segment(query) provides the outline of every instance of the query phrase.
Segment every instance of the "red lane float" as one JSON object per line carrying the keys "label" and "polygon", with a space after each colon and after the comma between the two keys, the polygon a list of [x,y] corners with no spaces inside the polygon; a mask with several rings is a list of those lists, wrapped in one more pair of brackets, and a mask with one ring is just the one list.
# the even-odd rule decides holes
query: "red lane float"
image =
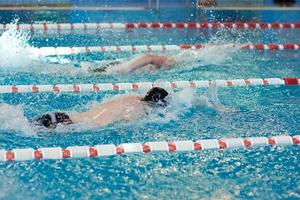
{"label": "red lane float", "polygon": [[268,50],[272,51],[281,50],[300,50],[300,44],[264,44],[260,43],[258,44],[240,44],[242,45],[234,44],[217,45],[207,44],[199,44],[191,45],[187,44],[177,45],[135,45],[113,46],[103,46],[81,47],[51,47],[31,48],[30,51],[32,54],[38,57],[50,56],[67,55],[73,55],[83,53],[102,52],[100,53],[107,52],[112,52],[116,53],[125,52],[148,52],[169,51],[192,50],[198,50],[204,48],[216,47],[225,48],[233,48],[251,50]]}
{"label": "red lane float", "polygon": [[137,23],[51,23],[29,24],[4,24],[0,25],[0,30],[6,30],[10,28],[14,28],[17,30],[27,30],[32,32],[37,31],[43,33],[53,32],[53,31],[58,33],[62,31],[70,31],[72,34],[75,31],[100,30],[111,29],[129,29],[138,28],[142,29],[149,28],[155,29],[160,28],[177,28],[181,29],[186,28],[225,28],[250,29],[291,29],[300,28],[300,22],[294,23],[290,23],[286,22],[282,23],[273,22],[269,23],[259,22],[139,22]]}
{"label": "red lane float", "polygon": [[113,156],[122,154],[141,153],[147,153],[154,152],[158,153],[167,152],[185,152],[209,150],[219,150],[243,148],[243,149],[253,147],[272,146],[295,145],[299,145],[300,141],[300,135],[293,136],[283,135],[268,137],[230,138],[222,139],[205,139],[195,140],[173,141],[169,142],[165,141],[161,141],[142,143],[126,143],[116,146],[113,144],[109,144],[92,146],[71,146],[66,148],[56,147],[51,147],[35,149],[31,148],[21,149],[16,148],[8,151],[4,150],[0,150],[0,162],[11,161],[41,160],[52,159],[87,158],[109,156]]}
{"label": "red lane float", "polygon": [[214,84],[218,87],[224,87],[247,86],[258,86],[281,85],[300,85],[300,80],[297,78],[287,77],[285,78],[270,78],[260,79],[256,78],[248,79],[217,80],[212,81],[210,80],[204,80],[182,81],[169,81],[149,82],[127,83],[109,83],[87,84],[67,84],[49,85],[51,84],[43,85],[0,85],[0,94],[9,93],[28,93],[51,92],[57,93],[64,92],[71,92],[75,93],[84,92],[90,92],[113,91],[117,91],[130,90],[134,91],[143,89],[146,90],[150,89],[154,87],[162,87],[167,89],[186,88],[204,88]]}

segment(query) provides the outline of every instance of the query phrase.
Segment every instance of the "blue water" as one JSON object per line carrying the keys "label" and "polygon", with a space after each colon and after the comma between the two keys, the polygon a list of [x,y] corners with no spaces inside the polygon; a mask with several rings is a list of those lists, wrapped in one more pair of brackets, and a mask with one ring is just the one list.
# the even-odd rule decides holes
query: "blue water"
{"label": "blue water", "polygon": [[[299,199],[300,194],[299,169],[299,146],[241,150],[213,151],[205,151],[194,153],[167,153],[142,155],[138,154],[103,158],[35,161],[0,163],[0,199],[157,199]],[[66,147],[72,145],[91,145],[113,143],[184,140],[189,139],[235,137],[269,136],[283,134],[297,135],[300,130],[300,90],[298,86],[249,87],[218,88],[219,101],[225,106],[236,111],[231,113],[219,113],[209,108],[188,105],[174,106],[163,111],[159,114],[134,123],[117,123],[104,128],[87,130],[83,127],[35,133],[35,136],[28,136],[30,129],[25,126],[23,115],[29,119],[52,110],[73,111],[81,111],[87,109],[92,104],[125,92],[86,93],[74,94],[69,93],[59,94],[42,93],[38,94],[0,94],[0,147],[6,149],[30,147],[34,148],[55,146]],[[77,66],[83,61],[95,61],[131,58],[134,54],[126,53],[85,54],[37,61],[32,59],[25,53],[17,54],[13,51],[0,51],[9,61],[3,59],[0,65],[0,84],[61,84],[65,83],[124,82],[166,80],[197,80],[280,77],[300,77],[300,51],[264,52],[231,50],[227,48],[210,48],[195,55],[190,53],[167,54],[179,59],[181,64],[174,69],[148,74],[135,73],[128,75],[87,74],[65,71],[62,63],[55,73],[48,73],[52,64],[65,62]],[[211,43],[223,44],[232,43],[300,43],[299,30],[257,30],[253,31],[189,29],[179,30],[134,30],[128,32],[123,30],[73,35],[31,35],[27,43],[32,46],[74,46],[97,45]],[[104,12],[82,12],[76,11],[69,13],[42,12],[14,13],[20,18],[20,22],[40,21],[43,17],[54,22],[64,19],[65,22],[98,21],[118,22],[123,21],[189,21],[195,21],[205,14],[209,19],[218,19],[224,22],[230,16],[239,16],[233,19],[274,21],[267,17],[277,15],[276,21],[300,21],[299,13],[295,12],[284,13],[274,12],[237,12],[225,15],[221,13],[198,13],[194,10],[167,10],[161,13],[149,12],[122,12],[118,13]],[[197,89],[195,96],[209,96],[207,89]],[[1,17],[11,20],[12,13],[6,13]],[[169,93],[181,92],[176,90]],[[145,90],[138,93],[143,95]],[[27,41],[22,37],[21,41]]]}

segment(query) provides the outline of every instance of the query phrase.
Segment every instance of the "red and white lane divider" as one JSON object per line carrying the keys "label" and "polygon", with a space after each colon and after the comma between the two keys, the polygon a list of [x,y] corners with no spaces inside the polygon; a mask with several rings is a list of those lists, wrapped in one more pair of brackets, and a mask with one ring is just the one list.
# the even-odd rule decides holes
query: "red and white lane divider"
{"label": "red and white lane divider", "polygon": [[243,79],[221,80],[216,80],[212,81],[208,80],[179,81],[170,81],[148,82],[126,83],[115,83],[117,84],[110,83],[88,84],[73,84],[43,85],[0,85],[0,94],[9,93],[28,93],[49,92],[53,92],[57,93],[64,92],[72,92],[76,93],[81,92],[89,92],[112,91],[133,90],[146,89],[150,89],[154,87],[162,87],[166,89],[187,88],[204,88],[214,84],[218,87],[224,87],[247,86],[257,86],[280,85],[300,85],[300,79],[289,77],[284,78],[273,78],[259,79],[255,78],[251,79]]}
{"label": "red and white lane divider", "polygon": [[253,29],[291,29],[300,28],[300,22],[294,23],[280,23],[274,22],[270,23],[258,22],[205,22],[152,22],[148,23],[144,22],[140,22],[138,23],[55,23],[25,24],[4,24],[0,25],[0,30],[6,30],[10,28],[14,28],[18,30],[38,31],[46,33],[52,31],[58,32],[64,31],[68,31],[72,32],[77,31],[97,30],[108,29],[116,29],[151,28],[155,29],[160,28],[222,28],[230,28]]}
{"label": "red and white lane divider", "polygon": [[56,147],[51,147],[35,149],[30,148],[22,149],[13,149],[9,151],[4,150],[0,150],[0,161],[4,162],[7,161],[17,161],[36,160],[55,159],[78,158],[86,158],[108,156],[112,156],[120,154],[141,153],[148,153],[153,152],[157,153],[162,152],[184,152],[208,150],[214,149],[219,150],[234,148],[244,148],[268,146],[298,145],[300,142],[300,135],[292,136],[279,135],[281,136],[265,137],[233,138],[221,139],[206,139],[191,141],[193,140],[177,141],[169,142],[165,141],[141,143],[126,143],[116,146],[113,144],[97,145],[92,147],[88,146],[71,146],[66,148]]}
{"label": "red and white lane divider", "polygon": [[272,51],[283,50],[300,50],[300,44],[264,44],[260,43],[258,44],[245,44],[239,45],[235,44],[217,45],[205,45],[201,44],[191,45],[186,44],[180,45],[135,45],[113,46],[102,46],[80,47],[51,47],[31,48],[30,51],[32,54],[38,57],[50,56],[69,55],[73,55],[83,53],[102,52],[100,53],[108,52],[112,52],[116,53],[123,52],[146,52],[169,51],[192,50],[197,50],[210,47],[230,48],[234,48],[250,50],[268,50]]}

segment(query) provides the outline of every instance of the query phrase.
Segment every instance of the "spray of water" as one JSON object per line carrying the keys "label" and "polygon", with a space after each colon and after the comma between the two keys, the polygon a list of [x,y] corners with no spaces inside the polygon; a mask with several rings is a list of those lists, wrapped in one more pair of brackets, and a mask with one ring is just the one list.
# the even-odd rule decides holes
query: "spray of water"
{"label": "spray of water", "polygon": [[16,22],[11,23],[8,30],[4,31],[0,38],[0,53],[1,57],[0,70],[13,72],[20,71],[24,72],[53,73],[71,73],[71,74],[84,72],[79,68],[75,68],[71,63],[70,65],[69,60],[55,57],[56,58],[39,58],[34,52],[35,48],[29,45],[29,34],[21,30],[16,30],[15,25],[16,27],[17,20]]}
{"label": "spray of water", "polygon": [[[75,68],[69,60],[63,59],[55,57],[53,58],[46,58],[38,59],[34,52],[34,47],[29,46],[29,35],[25,32],[14,28],[10,28],[1,35],[0,40],[0,54],[2,57],[2,61],[0,64],[0,69],[12,71],[25,71],[43,73],[71,73],[71,74],[84,72],[84,70],[80,70],[80,68]],[[176,59],[181,66],[184,65],[186,69],[213,64],[216,65],[224,64],[231,61],[234,54],[238,49],[239,47],[233,48],[234,44],[238,45],[239,42],[243,37],[232,38],[227,35],[233,36],[231,32],[230,34],[223,30],[222,30],[212,37],[206,45],[206,48],[195,51],[183,51],[175,55]],[[13,22],[9,27],[14,27],[17,22]],[[53,59],[54,61],[57,64],[53,64]],[[95,63],[99,66],[100,63]]]}
{"label": "spray of water", "polygon": [[[32,62],[35,58],[30,54],[30,46],[28,43],[29,37],[26,33],[22,31],[18,31],[14,28],[10,28],[4,32],[3,33],[0,38],[0,51],[1,59],[0,68],[3,70],[16,70],[30,66]],[[10,25],[10,27],[14,27],[17,22],[17,20]]]}
{"label": "spray of water", "polygon": [[[174,54],[174,59],[176,59],[181,67],[184,66],[185,69],[190,69],[210,65],[220,65],[224,66],[234,64],[236,64],[236,59],[241,56],[240,53],[240,45],[249,42],[248,37],[245,37],[245,33],[238,30],[233,30],[221,29],[213,35],[211,35],[210,39],[205,44],[205,48],[197,50],[192,50],[182,51],[175,55]],[[236,54],[239,53],[239,55]]]}
{"label": "spray of water", "polygon": [[0,129],[8,131],[7,130],[15,132],[20,133],[26,136],[36,136],[36,132],[32,129],[28,120],[24,115],[23,108],[21,105],[14,106],[6,104],[0,104]]}
{"label": "spray of water", "polygon": [[[193,107],[206,108],[210,108],[214,109],[214,108],[210,102],[211,97],[204,94],[200,95],[196,93],[196,90],[189,88],[182,90],[178,92],[172,93],[167,97],[166,97],[168,102],[169,102],[168,106],[164,108],[160,107],[155,108],[151,110],[147,116],[140,122],[143,123],[157,123],[162,124],[178,120],[181,116],[186,114],[191,111],[192,106]],[[212,88],[212,92],[216,91]]]}

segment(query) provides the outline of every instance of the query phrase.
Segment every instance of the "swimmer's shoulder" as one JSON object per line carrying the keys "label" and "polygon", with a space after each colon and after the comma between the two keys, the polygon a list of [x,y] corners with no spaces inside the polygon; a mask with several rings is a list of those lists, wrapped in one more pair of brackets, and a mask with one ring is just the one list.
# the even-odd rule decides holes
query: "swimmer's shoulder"
{"label": "swimmer's shoulder", "polygon": [[135,95],[124,95],[117,97],[112,99],[112,100],[105,102],[102,103],[104,104],[123,104],[123,105],[136,103],[141,102],[142,97]]}
{"label": "swimmer's shoulder", "polygon": [[127,95],[129,96],[124,96],[122,99],[129,102],[140,102],[141,101],[141,97],[136,95]]}

